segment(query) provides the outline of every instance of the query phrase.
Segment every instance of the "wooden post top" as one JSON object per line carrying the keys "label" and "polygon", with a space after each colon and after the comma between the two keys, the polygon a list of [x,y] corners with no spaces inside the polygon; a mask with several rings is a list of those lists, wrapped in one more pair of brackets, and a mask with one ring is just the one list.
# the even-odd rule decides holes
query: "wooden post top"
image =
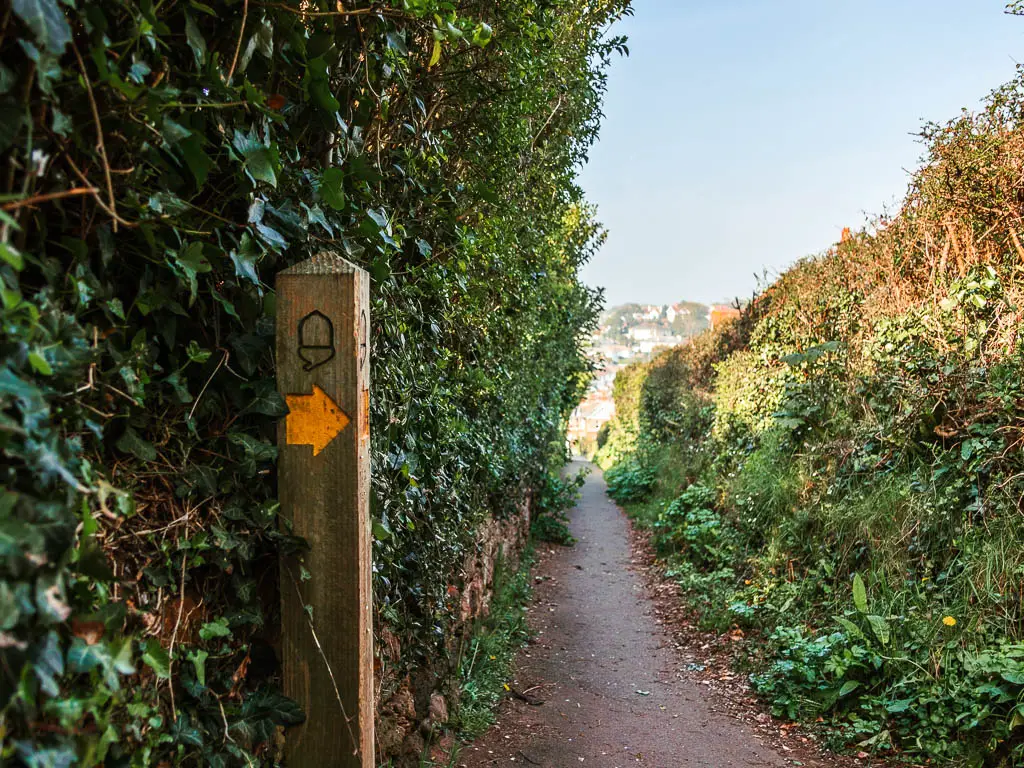
{"label": "wooden post top", "polygon": [[367,274],[366,271],[332,251],[325,250],[317,253],[310,258],[296,264],[278,273],[278,276],[303,275],[312,275],[351,274],[360,273]]}

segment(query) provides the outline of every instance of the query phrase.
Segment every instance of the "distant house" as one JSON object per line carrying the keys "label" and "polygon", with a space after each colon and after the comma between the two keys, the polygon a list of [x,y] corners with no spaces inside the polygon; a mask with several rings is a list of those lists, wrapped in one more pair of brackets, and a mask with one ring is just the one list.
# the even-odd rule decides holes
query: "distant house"
{"label": "distant house", "polygon": [[659,335],[658,337],[648,340],[641,341],[634,348],[640,355],[649,355],[658,350],[675,346],[681,344],[683,340],[681,337],[673,335]]}
{"label": "distant house", "polygon": [[631,357],[632,353],[631,349],[627,346],[619,344],[605,344],[600,347],[601,354],[608,360],[616,360],[625,359]]}
{"label": "distant house", "polygon": [[631,340],[636,341],[642,341],[653,340],[662,333],[662,329],[656,325],[647,323],[635,326],[629,329],[628,335]]}
{"label": "distant house", "polygon": [[610,394],[604,395],[597,393],[593,393],[575,409],[569,420],[567,436],[570,445],[575,455],[590,455],[596,448],[597,435],[602,426],[610,420],[615,414],[614,402],[610,398]]}
{"label": "distant house", "polygon": [[666,319],[670,325],[674,322],[677,317],[689,316],[692,311],[681,303],[677,303],[667,307],[665,314]]}
{"label": "distant house", "polygon": [[726,320],[740,317],[740,312],[737,308],[727,305],[712,305],[709,316],[709,322],[712,329],[716,327]]}

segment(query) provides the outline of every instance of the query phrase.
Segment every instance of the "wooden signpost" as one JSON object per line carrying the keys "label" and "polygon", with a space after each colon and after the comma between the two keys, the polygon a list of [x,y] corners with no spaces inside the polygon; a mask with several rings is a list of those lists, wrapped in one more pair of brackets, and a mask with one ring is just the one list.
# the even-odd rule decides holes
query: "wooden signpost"
{"label": "wooden signpost", "polygon": [[278,274],[276,351],[279,389],[290,409],[279,433],[279,495],[283,519],[290,520],[294,534],[306,538],[311,548],[302,558],[282,559],[280,578],[282,605],[282,657],[285,693],[302,705],[308,720],[286,734],[286,760],[297,768],[372,768],[374,764],[374,714],[370,520],[369,515],[369,276],[364,270],[327,251]]}

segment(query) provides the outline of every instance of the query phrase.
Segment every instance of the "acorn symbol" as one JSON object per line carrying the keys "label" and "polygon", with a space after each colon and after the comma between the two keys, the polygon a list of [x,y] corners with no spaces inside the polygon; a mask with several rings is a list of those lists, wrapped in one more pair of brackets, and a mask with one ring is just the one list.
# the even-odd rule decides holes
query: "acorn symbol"
{"label": "acorn symbol", "polygon": [[333,325],[329,318],[318,310],[314,310],[301,319],[298,326],[298,356],[304,363],[303,370],[308,372],[330,361],[335,356],[334,333]]}

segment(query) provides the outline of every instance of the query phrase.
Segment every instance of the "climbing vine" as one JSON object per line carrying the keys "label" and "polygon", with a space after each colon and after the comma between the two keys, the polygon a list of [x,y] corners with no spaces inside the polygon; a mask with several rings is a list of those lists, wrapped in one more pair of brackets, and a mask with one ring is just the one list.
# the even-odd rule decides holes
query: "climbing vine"
{"label": "climbing vine", "polygon": [[423,665],[444,646],[463,560],[486,516],[509,514],[562,449],[559,430],[589,373],[580,343],[593,324],[599,296],[579,283],[578,271],[602,235],[572,178],[598,128],[605,65],[624,44],[607,27],[628,9],[626,0],[542,0],[362,3],[152,0],[11,0],[0,6],[0,452],[0,760],[36,766],[248,765],[278,761],[282,729],[304,716],[277,688],[276,556],[304,545],[278,526],[275,480],[275,429],[285,409],[276,392],[272,352],[275,272],[324,248],[340,252],[372,273],[374,567],[377,621],[402,641],[401,666]]}

